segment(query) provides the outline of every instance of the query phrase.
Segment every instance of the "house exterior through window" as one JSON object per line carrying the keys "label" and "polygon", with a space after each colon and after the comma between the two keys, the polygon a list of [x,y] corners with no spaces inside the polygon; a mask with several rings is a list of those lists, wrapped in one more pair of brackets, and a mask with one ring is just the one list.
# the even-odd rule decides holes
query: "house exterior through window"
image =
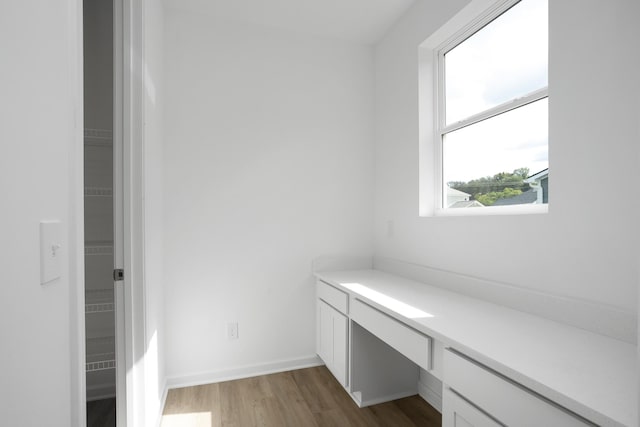
{"label": "house exterior through window", "polygon": [[437,71],[437,98],[435,132],[436,159],[440,162],[436,178],[442,190],[436,207],[443,210],[466,208],[471,209],[507,209],[516,205],[548,204],[549,185],[548,130],[548,0],[508,0],[495,3],[495,7],[444,43],[435,51]]}

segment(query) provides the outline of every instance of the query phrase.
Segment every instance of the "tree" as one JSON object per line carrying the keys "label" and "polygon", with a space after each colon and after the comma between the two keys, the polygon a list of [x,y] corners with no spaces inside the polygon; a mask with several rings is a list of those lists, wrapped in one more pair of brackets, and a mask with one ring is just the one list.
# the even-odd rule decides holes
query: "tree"
{"label": "tree", "polygon": [[528,168],[518,168],[513,171],[513,174],[522,177],[523,180],[527,178],[528,177],[530,173],[530,169]]}
{"label": "tree", "polygon": [[485,206],[490,206],[497,200],[501,198],[513,197],[530,189],[529,184],[524,181],[529,175],[529,168],[518,168],[511,173],[505,172],[501,172],[494,175],[474,179],[468,182],[457,181],[448,183],[449,187],[462,191],[471,195],[474,200],[477,200]]}
{"label": "tree", "polygon": [[485,206],[490,206],[494,204],[498,199],[514,197],[522,193],[522,191],[518,189],[509,188],[505,188],[502,192],[492,192],[485,194],[479,194],[475,195],[475,199],[481,203]]}

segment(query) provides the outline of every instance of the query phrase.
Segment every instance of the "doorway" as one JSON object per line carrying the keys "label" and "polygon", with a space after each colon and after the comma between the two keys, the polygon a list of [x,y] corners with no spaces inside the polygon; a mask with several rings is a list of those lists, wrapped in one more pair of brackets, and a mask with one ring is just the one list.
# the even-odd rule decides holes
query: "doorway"
{"label": "doorway", "polygon": [[120,7],[119,0],[83,0],[84,135],[84,191],[85,335],[86,418],[88,427],[103,427],[124,426],[124,367],[124,340],[122,324],[123,314],[122,271],[122,151],[118,117],[122,109],[117,95],[121,79],[118,75],[120,61],[117,55],[122,52],[117,48],[120,37],[116,30]]}

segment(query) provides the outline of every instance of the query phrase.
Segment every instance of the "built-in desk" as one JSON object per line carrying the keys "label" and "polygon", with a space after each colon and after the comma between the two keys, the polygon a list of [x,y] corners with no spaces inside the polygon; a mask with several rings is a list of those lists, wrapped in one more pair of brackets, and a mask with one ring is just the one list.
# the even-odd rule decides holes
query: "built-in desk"
{"label": "built-in desk", "polygon": [[[509,425],[578,425],[637,426],[637,394],[636,349],[634,345],[522,312],[374,270],[317,272],[318,285],[319,325],[318,352],[325,361],[339,359],[341,382],[359,404],[377,403],[386,392],[390,399],[411,393],[405,386],[420,366],[443,381],[443,424],[449,425],[453,417],[460,416],[471,425]],[[560,423],[540,424],[541,420],[561,419]],[[395,356],[399,371],[394,372],[390,362]],[[322,319],[320,311],[334,310]],[[380,384],[394,382],[387,390]],[[371,400],[362,398],[371,391]]]}

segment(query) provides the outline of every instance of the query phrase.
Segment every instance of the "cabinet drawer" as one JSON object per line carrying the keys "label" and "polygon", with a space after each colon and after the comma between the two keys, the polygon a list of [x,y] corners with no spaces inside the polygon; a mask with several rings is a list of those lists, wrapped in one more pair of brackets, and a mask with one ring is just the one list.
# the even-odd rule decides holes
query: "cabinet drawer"
{"label": "cabinet drawer", "polygon": [[389,345],[422,368],[426,370],[431,370],[431,349],[432,341],[430,337],[426,336],[397,320],[359,300],[355,300],[351,308],[351,318],[360,325]]}
{"label": "cabinet drawer", "polygon": [[446,387],[443,391],[444,401],[443,400],[442,422],[442,427],[504,427],[489,416],[459,396],[450,389]]}
{"label": "cabinet drawer", "polygon": [[344,314],[348,314],[348,295],[344,292],[338,289],[319,280],[317,282],[317,297],[323,300],[327,303],[332,306],[336,309]]}
{"label": "cabinet drawer", "polygon": [[450,388],[505,425],[515,425],[525,427],[553,426],[574,427],[582,427],[595,425],[587,421],[541,396],[537,395],[514,382],[476,363],[447,349],[444,353],[444,367],[443,376],[445,387]]}

